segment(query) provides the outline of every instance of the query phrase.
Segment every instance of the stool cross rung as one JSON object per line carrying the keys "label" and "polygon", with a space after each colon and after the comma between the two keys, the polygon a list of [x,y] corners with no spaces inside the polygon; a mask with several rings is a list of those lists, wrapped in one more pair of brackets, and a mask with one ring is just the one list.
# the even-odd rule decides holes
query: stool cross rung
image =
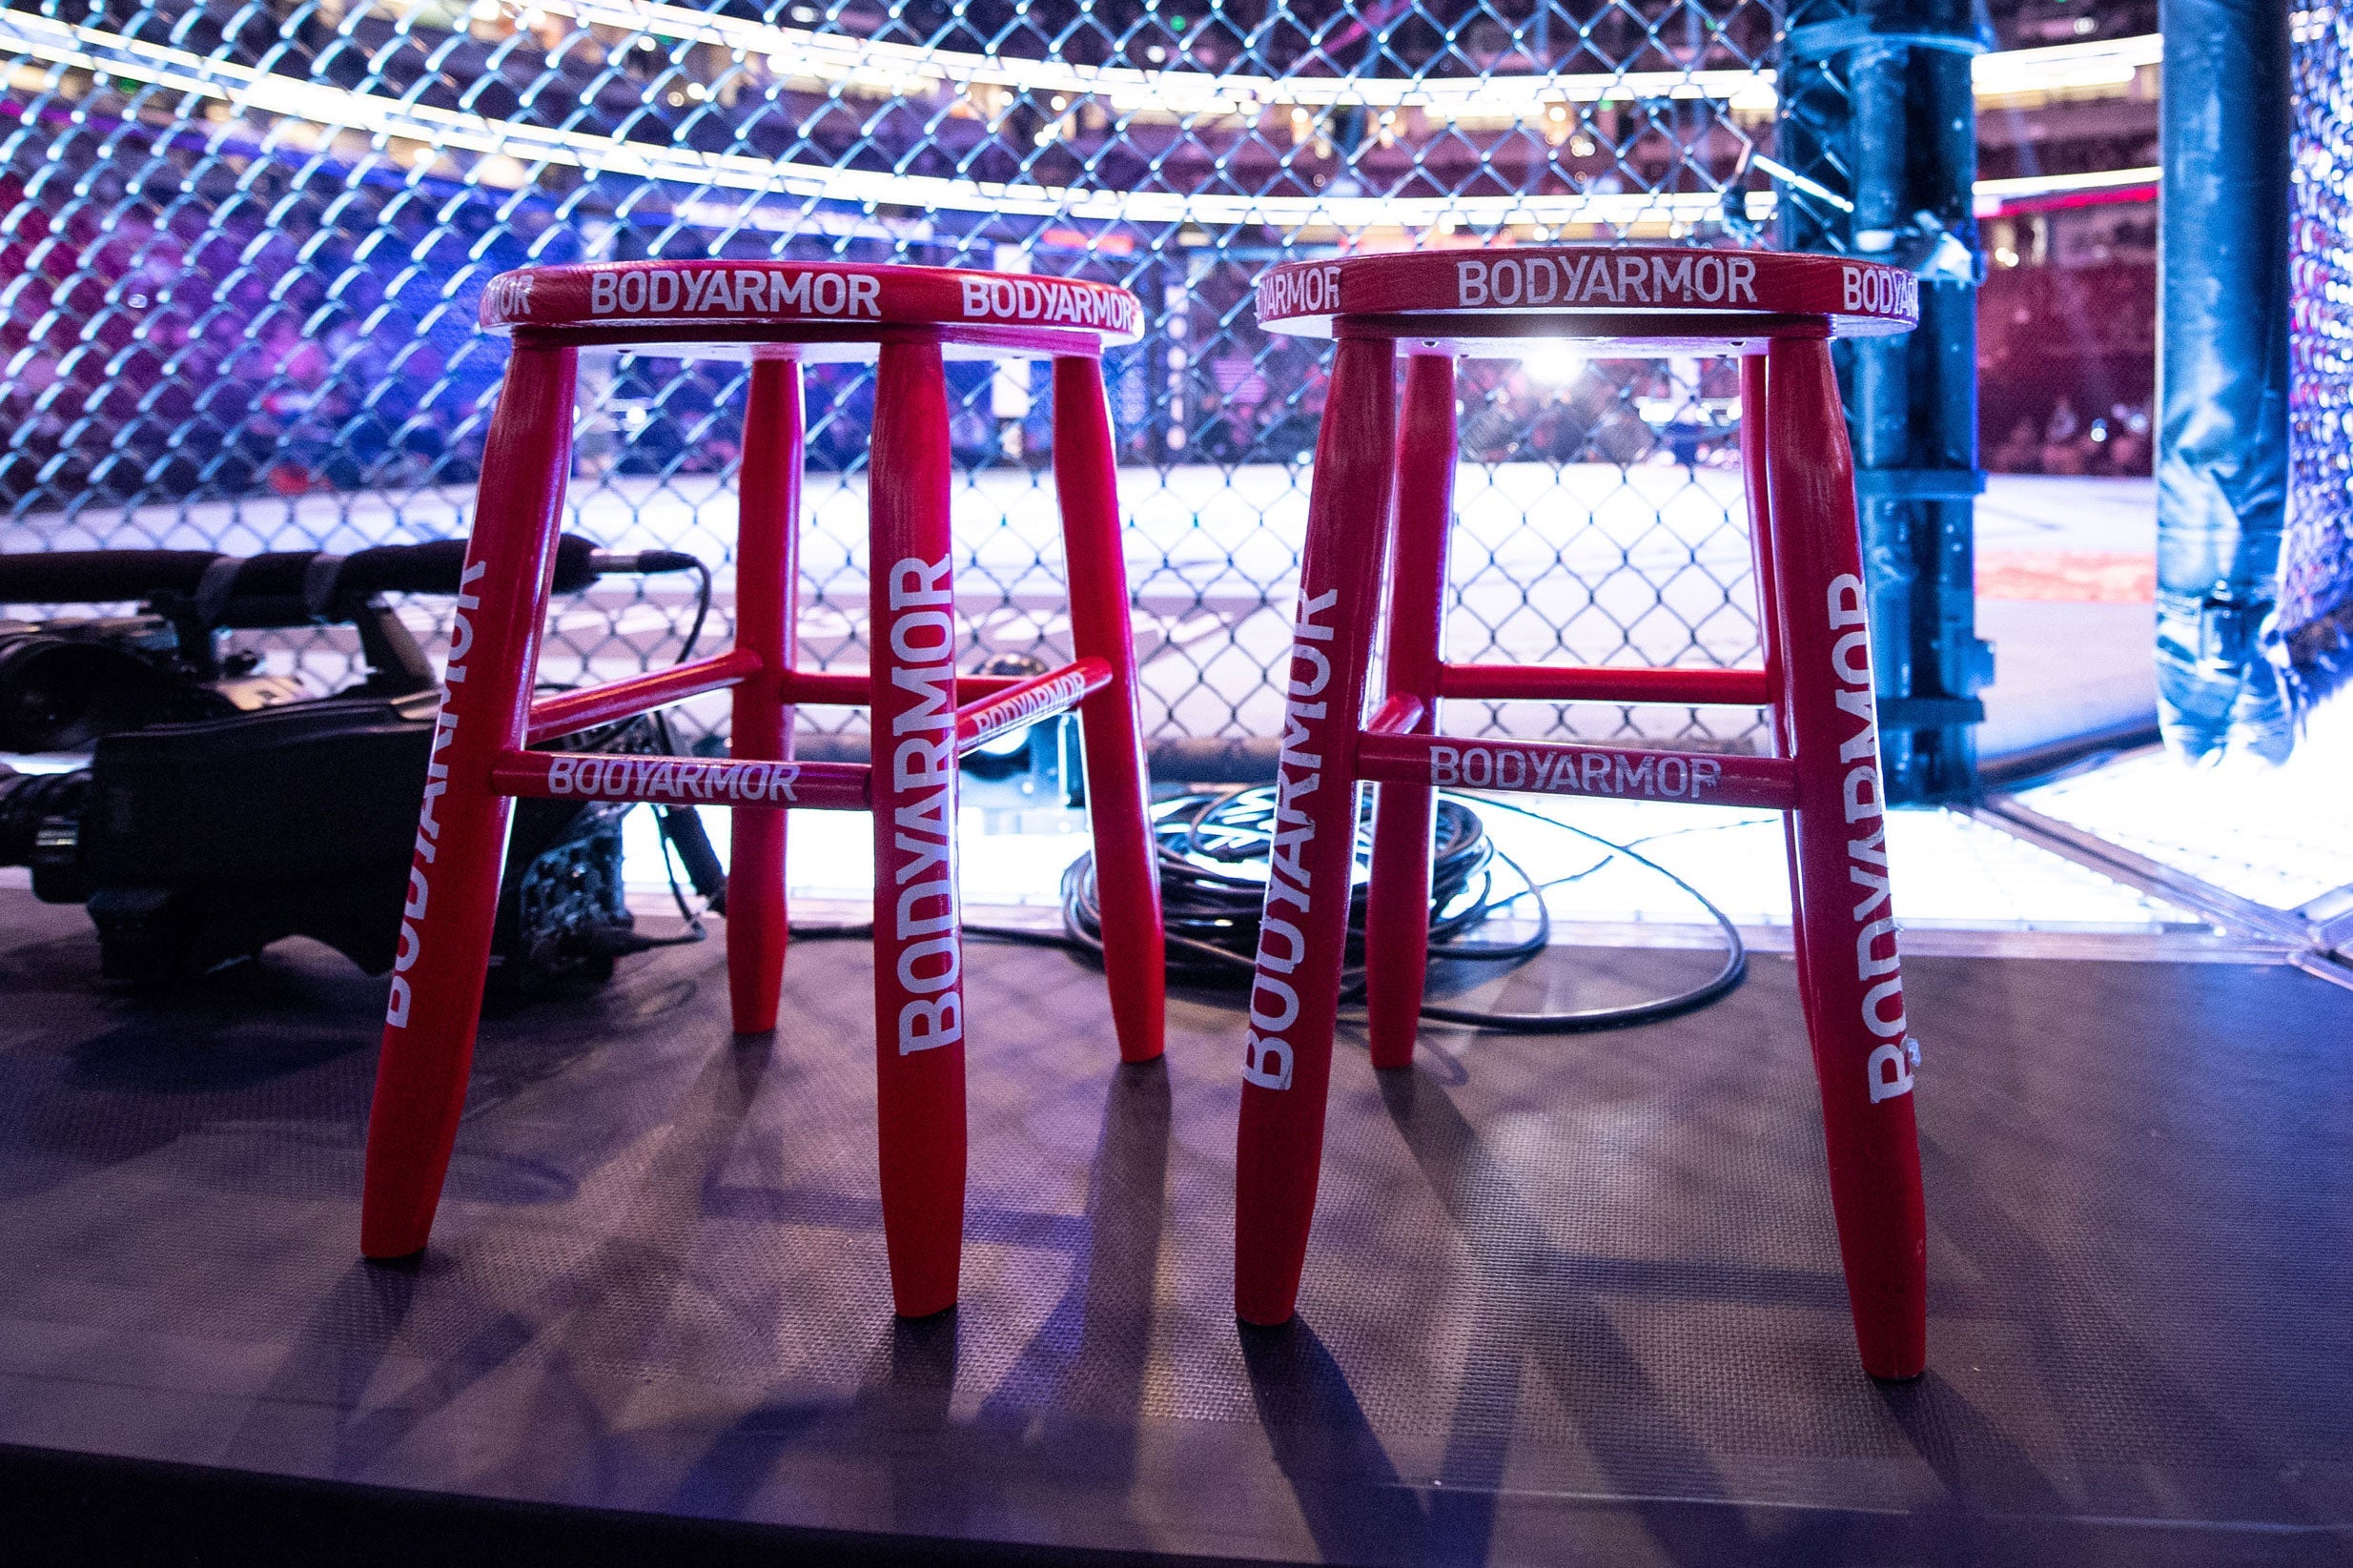
{"label": "stool cross rung", "polygon": [[597,725],[620,720],[701,694],[736,685],[761,670],[761,659],[749,650],[739,649],[716,656],[539,701],[531,705],[525,742],[534,744]]}
{"label": "stool cross rung", "polygon": [[1448,699],[1499,701],[1601,702],[1706,705],[1765,706],[1772,700],[1765,670],[1749,668],[1629,668],[1442,663],[1438,666],[1438,696]]}
{"label": "stool cross rung", "polygon": [[1365,736],[1398,736],[1410,733],[1429,709],[1421,698],[1407,694],[1395,694],[1388,697],[1361,731]]}
{"label": "stool cross rung", "polygon": [[519,797],[675,804],[811,809],[866,810],[870,802],[870,768],[865,764],[682,758],[660,754],[615,754],[511,750],[501,754],[492,767],[491,783],[495,792]]}
{"label": "stool cross rung", "polygon": [[1064,667],[1020,681],[981,701],[959,708],[955,719],[955,737],[960,753],[1013,729],[1063,712],[1112,682],[1114,673],[1107,660],[1086,656]]}
{"label": "stool cross rung", "polygon": [[1367,729],[1360,742],[1357,777],[1365,781],[1514,792],[1592,796],[1780,810],[1793,809],[1797,797],[1796,764],[1787,759],[1557,743],[1375,733]]}
{"label": "stool cross rung", "polygon": [[[790,705],[821,705],[868,706],[872,699],[872,674],[867,670],[787,670],[780,677],[781,701]],[[955,682],[958,703],[964,703],[1009,689],[1032,678],[1017,676],[958,675]]]}

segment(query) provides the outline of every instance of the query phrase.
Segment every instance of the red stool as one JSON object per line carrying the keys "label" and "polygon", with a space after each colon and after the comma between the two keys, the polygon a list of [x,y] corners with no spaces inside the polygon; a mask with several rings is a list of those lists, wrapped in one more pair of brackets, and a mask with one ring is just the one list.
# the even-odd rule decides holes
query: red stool
{"label": "red stool", "polygon": [[[1278,835],[1247,1038],[1238,1165],[1237,1309],[1244,1321],[1279,1324],[1293,1314],[1314,1205],[1349,899],[1358,780],[1380,784],[1367,924],[1371,1055],[1377,1068],[1409,1065],[1426,965],[1432,800],[1439,784],[1691,801],[1785,811],[1795,908],[1797,966],[1824,1110],[1833,1207],[1863,1365],[1882,1378],[1916,1375],[1925,1360],[1925,1231],[1906,1027],[1884,851],[1877,742],[1851,458],[1829,347],[1831,336],[1902,333],[1917,319],[1917,283],[1902,270],[1823,257],[1674,249],[1553,247],[1379,255],[1277,266],[1257,284],[1257,315],[1268,330],[1339,339],[1313,478],[1280,772]],[[1764,652],[1763,669],[1624,669],[1445,664],[1439,654],[1456,438],[1455,357],[1513,357],[1543,338],[1576,340],[1598,356],[1740,355],[1745,465]],[[1775,757],[1438,737],[1433,722],[1440,698],[1755,705],[1772,710]],[[1384,703],[1368,723],[1362,717],[1394,483],[1395,521]],[[1402,428],[1395,410],[1395,357],[1407,354]]]}
{"label": "red stool", "polygon": [[[707,261],[529,268],[494,279],[481,309],[484,327],[513,335],[513,355],[490,427],[385,1030],[367,1146],[361,1248],[369,1257],[407,1256],[426,1245],[464,1099],[512,796],[726,804],[734,807],[726,935],[733,1023],[740,1033],[774,1028],[786,941],[785,810],[872,810],[876,845],[875,973],[882,1207],[896,1311],[914,1317],[956,1301],[965,1169],[964,1065],[956,837],[958,756],[997,734],[1076,705],[1081,718],[1112,1006],[1123,1059],[1149,1060],[1162,1051],[1163,935],[1141,749],[1102,347],[1136,340],[1142,313],[1133,295],[1115,286],[950,270],[862,265]],[[577,350],[613,343],[750,358],[737,561],[738,637],[732,652],[537,703],[530,700],[571,453]],[[951,445],[944,357],[1054,359],[1054,471],[1067,551],[1074,663],[1033,679],[957,676],[950,531]],[[824,673],[794,668],[804,360],[879,359],[870,467],[872,620],[870,673]],[[610,759],[524,749],[526,745],[723,687],[733,689],[732,760]],[[793,705],[802,703],[871,704],[874,765],[790,762]]]}

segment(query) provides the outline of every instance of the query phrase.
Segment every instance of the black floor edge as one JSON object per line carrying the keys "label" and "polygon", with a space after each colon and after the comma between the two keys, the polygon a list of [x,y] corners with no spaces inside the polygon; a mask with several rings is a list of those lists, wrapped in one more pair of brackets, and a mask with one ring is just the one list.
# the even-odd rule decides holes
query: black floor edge
{"label": "black floor edge", "polygon": [[[697,1568],[869,1568],[913,1563],[956,1568],[1247,1568],[1265,1560],[1075,1549],[936,1537],[829,1531],[432,1493],[0,1444],[0,1521],[11,1560],[31,1564],[181,1565],[371,1564],[575,1568],[689,1561]],[[1673,1560],[1692,1564],[1916,1563],[1950,1568],[1995,1563],[2046,1563],[2077,1568],[2353,1562],[2353,1527],[1987,1514],[1956,1504],[1911,1513],[1756,1504],[1708,1498],[1551,1498],[1563,1515],[1559,1562],[1610,1562],[1628,1532],[1666,1547]],[[1426,1561],[1477,1564],[1484,1554],[1440,1548]]]}
{"label": "black floor edge", "polygon": [[475,1564],[520,1568],[690,1561],[700,1568],[781,1564],[855,1568],[917,1561],[955,1568],[1240,1568],[1237,1559],[1095,1551],[759,1525],[666,1515],[504,1500],[0,1444],[0,1524],[11,1559],[21,1563],[197,1564],[347,1564],[379,1561],[467,1568]]}

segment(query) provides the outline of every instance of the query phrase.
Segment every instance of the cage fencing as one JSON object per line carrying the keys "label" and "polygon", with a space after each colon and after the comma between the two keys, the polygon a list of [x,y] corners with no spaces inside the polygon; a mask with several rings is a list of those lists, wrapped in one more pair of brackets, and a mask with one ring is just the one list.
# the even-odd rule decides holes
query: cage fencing
{"label": "cage fencing", "polygon": [[[1147,338],[1109,359],[1150,739],[1164,777],[1215,777],[1269,764],[1326,351],[1256,330],[1249,285],[1274,260],[1359,249],[1558,239],[1753,244],[1771,218],[1778,8],[1748,0],[721,0],[703,9],[624,0],[14,0],[1,11],[0,489],[10,548],[336,549],[463,534],[505,346],[475,327],[482,287],[510,267],[593,259],[788,256],[988,267],[1122,282],[1146,304]],[[1462,368],[1463,457],[1448,634],[1450,658],[1655,665],[1740,663],[1756,657],[1753,593],[1736,463],[1737,379],[1729,363],[1586,360],[1559,351]],[[584,359],[569,526],[608,548],[684,547],[720,567],[711,649],[725,642],[743,367],[603,352]],[[1011,362],[951,367],[960,603],[972,655],[1068,656],[1043,369]],[[810,369],[801,638],[809,663],[865,663],[865,446],[874,382],[860,366]],[[542,675],[557,683],[606,679],[671,661],[692,606],[662,581],[558,601]],[[1449,727],[1591,740],[1643,736],[1741,748],[1760,736],[1752,712],[1452,703]],[[325,627],[259,642],[270,665],[340,684],[357,649]],[[826,708],[802,713],[805,752],[861,750],[860,718]],[[725,720],[716,705],[685,716],[706,734]]]}
{"label": "cage fencing", "polygon": [[2290,690],[2293,707],[2306,713],[2353,682],[2353,15],[2338,5],[2322,5],[2295,17],[2292,48],[2295,73],[2288,416],[2289,479],[2277,614],[2265,644]]}

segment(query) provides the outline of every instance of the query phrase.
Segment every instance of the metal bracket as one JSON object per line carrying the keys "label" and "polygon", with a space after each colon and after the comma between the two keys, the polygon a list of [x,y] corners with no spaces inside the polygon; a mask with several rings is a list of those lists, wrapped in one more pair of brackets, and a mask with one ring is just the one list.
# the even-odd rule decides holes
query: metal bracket
{"label": "metal bracket", "polygon": [[1903,468],[1858,469],[1854,475],[1858,499],[1884,500],[1967,500],[1984,493],[1987,480],[1985,471]]}
{"label": "metal bracket", "polygon": [[1913,730],[1981,723],[1986,717],[1982,700],[1974,697],[1918,696],[1879,698],[1875,703],[1880,729]]}
{"label": "metal bracket", "polygon": [[2295,910],[2282,910],[2247,899],[2026,806],[2015,795],[1995,794],[1966,809],[1968,814],[2120,883],[2163,899],[2211,922],[2227,934],[2281,945],[2293,967],[2342,988],[2353,990],[2353,971],[2330,942],[2343,927],[2338,923],[2353,906],[2353,887],[2322,895]]}
{"label": "metal bracket", "polygon": [[1855,15],[1792,29],[1783,39],[1783,54],[1790,60],[1818,61],[1866,46],[1935,49],[1974,56],[1987,51],[1991,46],[1984,34],[1976,30],[1947,31],[1928,29],[1875,26],[1872,17]]}

